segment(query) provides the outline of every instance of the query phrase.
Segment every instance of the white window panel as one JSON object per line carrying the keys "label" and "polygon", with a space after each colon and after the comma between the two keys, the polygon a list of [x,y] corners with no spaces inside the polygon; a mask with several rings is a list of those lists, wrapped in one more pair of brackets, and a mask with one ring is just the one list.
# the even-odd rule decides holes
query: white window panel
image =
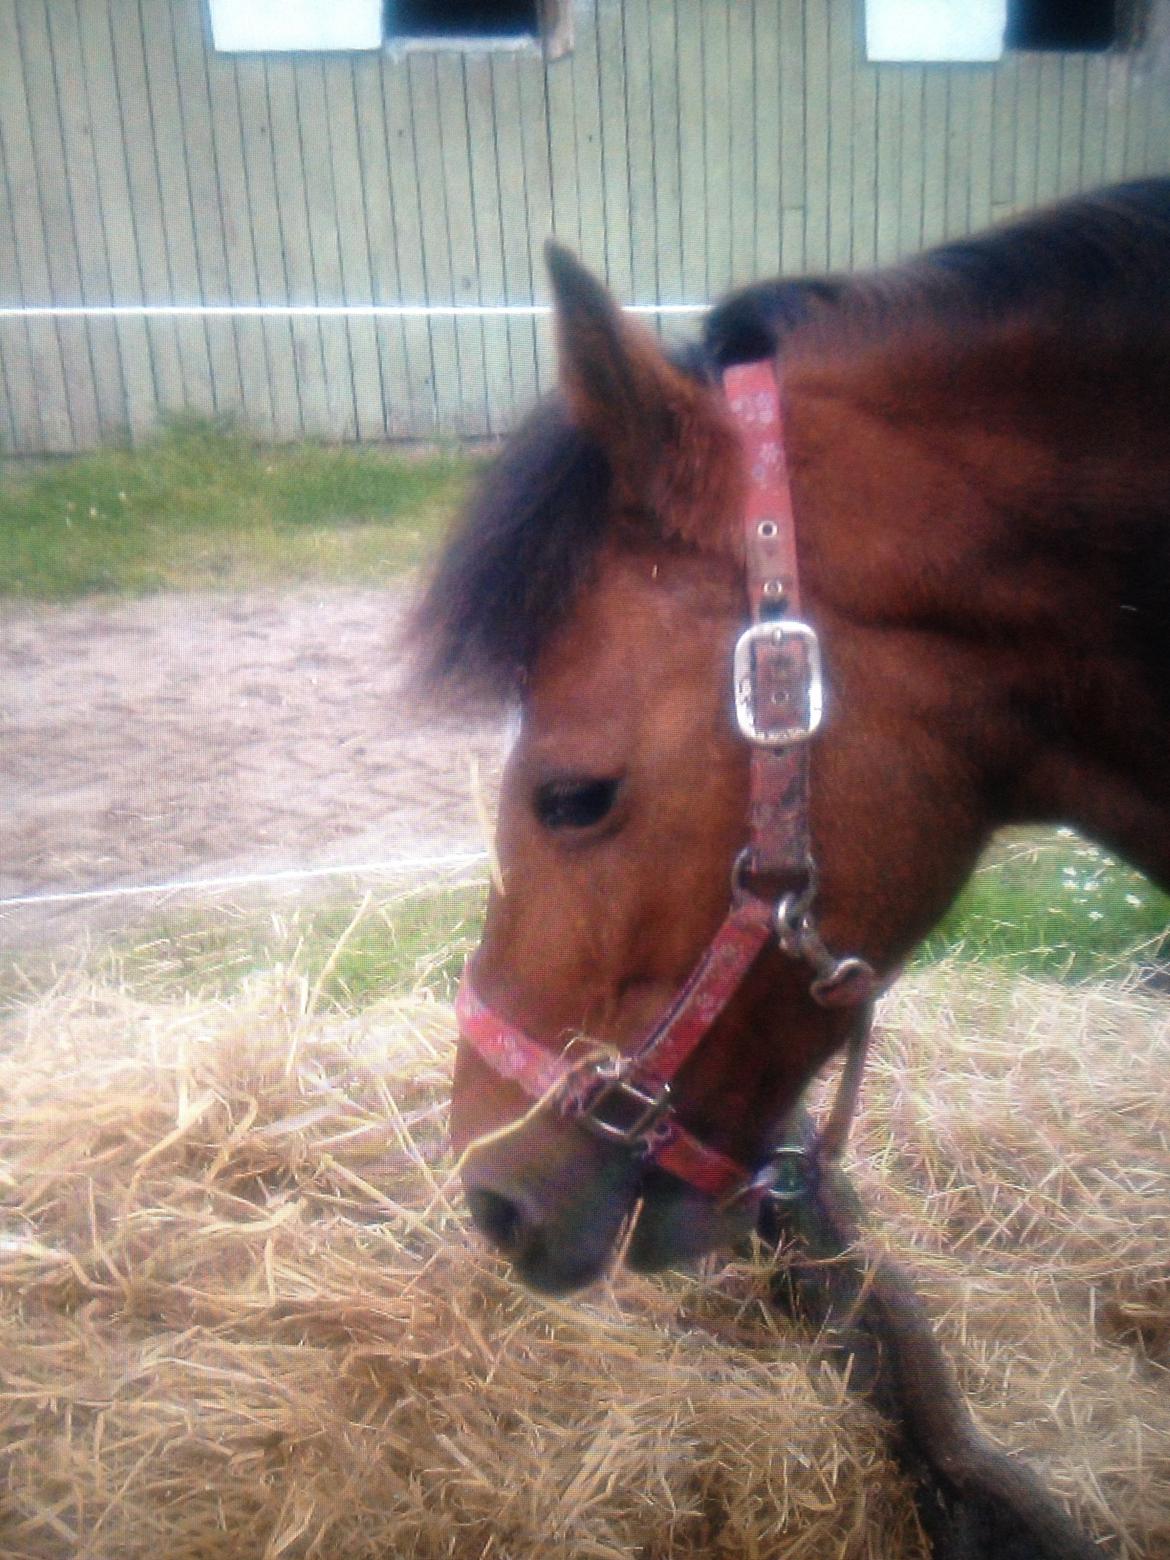
{"label": "white window panel", "polygon": [[992,61],[1002,58],[1007,17],[1007,0],[866,0],[866,44],[868,60],[893,62]]}
{"label": "white window panel", "polygon": [[213,41],[217,50],[227,52],[343,50],[379,49],[382,44],[382,0],[209,0]]}

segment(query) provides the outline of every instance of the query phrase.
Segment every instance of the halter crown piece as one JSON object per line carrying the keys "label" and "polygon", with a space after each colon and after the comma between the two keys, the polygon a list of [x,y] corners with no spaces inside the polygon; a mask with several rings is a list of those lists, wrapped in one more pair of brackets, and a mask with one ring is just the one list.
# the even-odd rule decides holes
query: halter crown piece
{"label": "halter crown piece", "polygon": [[[724,1202],[802,1196],[810,1172],[840,1155],[856,1105],[876,985],[875,973],[862,958],[834,958],[819,936],[812,908],[817,881],[808,828],[808,744],[822,721],[823,691],[819,646],[815,630],[801,618],[793,506],[784,449],[779,383],[771,361],[729,367],[723,377],[724,394],[739,431],[750,479],[744,519],[747,593],[751,617],[735,648],[732,671],[736,725],[751,747],[748,843],[733,865],[729,912],[674,1000],[629,1054],[576,1061],[532,1039],[477,997],[468,965],[455,1004],[460,1033],[495,1072],[564,1117],[646,1158],[705,1194]],[[811,1148],[780,1148],[754,1171],[692,1135],[678,1119],[671,1100],[671,1082],[710,1032],[763,949],[773,938],[784,952],[811,967],[810,993],[821,1005],[856,1008],[843,1075],[827,1124]],[[775,903],[752,890],[751,883],[765,877],[799,883]]]}

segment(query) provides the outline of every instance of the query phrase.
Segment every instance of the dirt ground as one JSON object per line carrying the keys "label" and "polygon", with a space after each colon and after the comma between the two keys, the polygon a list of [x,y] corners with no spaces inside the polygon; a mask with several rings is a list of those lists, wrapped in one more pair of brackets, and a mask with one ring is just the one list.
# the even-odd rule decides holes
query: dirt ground
{"label": "dirt ground", "polygon": [[12,905],[14,899],[187,879],[379,862],[479,850],[484,842],[472,797],[471,764],[477,761],[488,795],[494,790],[504,746],[498,715],[474,725],[434,714],[408,684],[399,639],[409,587],[388,590],[319,588],[229,596],[160,596],[142,600],[6,609],[0,628],[0,945],[23,946],[122,922],[143,902],[133,898]]}

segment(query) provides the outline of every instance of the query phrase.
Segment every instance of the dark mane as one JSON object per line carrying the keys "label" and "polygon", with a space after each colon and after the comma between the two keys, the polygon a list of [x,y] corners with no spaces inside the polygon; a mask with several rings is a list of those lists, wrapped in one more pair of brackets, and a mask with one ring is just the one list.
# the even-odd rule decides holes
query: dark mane
{"label": "dark mane", "polygon": [[491,699],[506,700],[516,696],[541,647],[589,575],[602,538],[602,521],[608,506],[610,471],[602,451],[570,422],[558,396],[540,403],[499,453],[447,545],[414,618],[413,628],[427,682],[455,686]]}
{"label": "dark mane", "polygon": [[[934,320],[943,327],[1026,317],[1083,335],[1110,330],[1143,336],[1166,331],[1170,305],[1170,180],[1150,180],[1075,199],[985,235],[948,243],[908,262],[867,276],[787,279],[759,283],[727,298],[708,315],[701,344],[676,354],[677,365],[696,378],[713,377],[726,366],[808,346],[851,344]],[[571,425],[561,401],[555,396],[539,405],[503,448],[446,548],[412,625],[425,677],[505,701],[519,692],[543,644],[588,578],[602,541],[611,479],[605,456],[597,445]]]}
{"label": "dark mane", "polygon": [[803,341],[868,338],[931,318],[943,325],[1022,317],[1081,330],[1129,328],[1141,331],[1162,327],[1170,307],[1170,179],[1141,181],[1073,199],[981,235],[949,242],[890,269],[864,275],[769,280],[747,287],[718,304],[706,320],[703,341],[716,369],[793,349]]}

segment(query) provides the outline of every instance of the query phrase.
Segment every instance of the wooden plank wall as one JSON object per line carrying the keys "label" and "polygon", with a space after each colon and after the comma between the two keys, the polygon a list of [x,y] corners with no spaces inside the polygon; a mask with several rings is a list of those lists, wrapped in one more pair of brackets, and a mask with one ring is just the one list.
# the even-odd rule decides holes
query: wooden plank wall
{"label": "wooden plank wall", "polygon": [[[0,302],[7,305],[140,303],[527,303],[545,299],[540,246],[551,231],[578,249],[626,302],[703,302],[757,275],[872,266],[1068,192],[1144,172],[1170,172],[1170,76],[1165,47],[1170,0],[1156,0],[1153,42],[1140,51],[1097,55],[1010,55],[999,66],[869,66],[861,49],[861,0],[577,0],[576,51],[548,68],[535,53],[219,57],[209,48],[203,0],[0,0]],[[0,449],[21,453],[70,451],[152,430],[161,412],[235,416],[261,437],[355,439],[498,435],[551,379],[548,322],[525,319],[0,319]]]}

